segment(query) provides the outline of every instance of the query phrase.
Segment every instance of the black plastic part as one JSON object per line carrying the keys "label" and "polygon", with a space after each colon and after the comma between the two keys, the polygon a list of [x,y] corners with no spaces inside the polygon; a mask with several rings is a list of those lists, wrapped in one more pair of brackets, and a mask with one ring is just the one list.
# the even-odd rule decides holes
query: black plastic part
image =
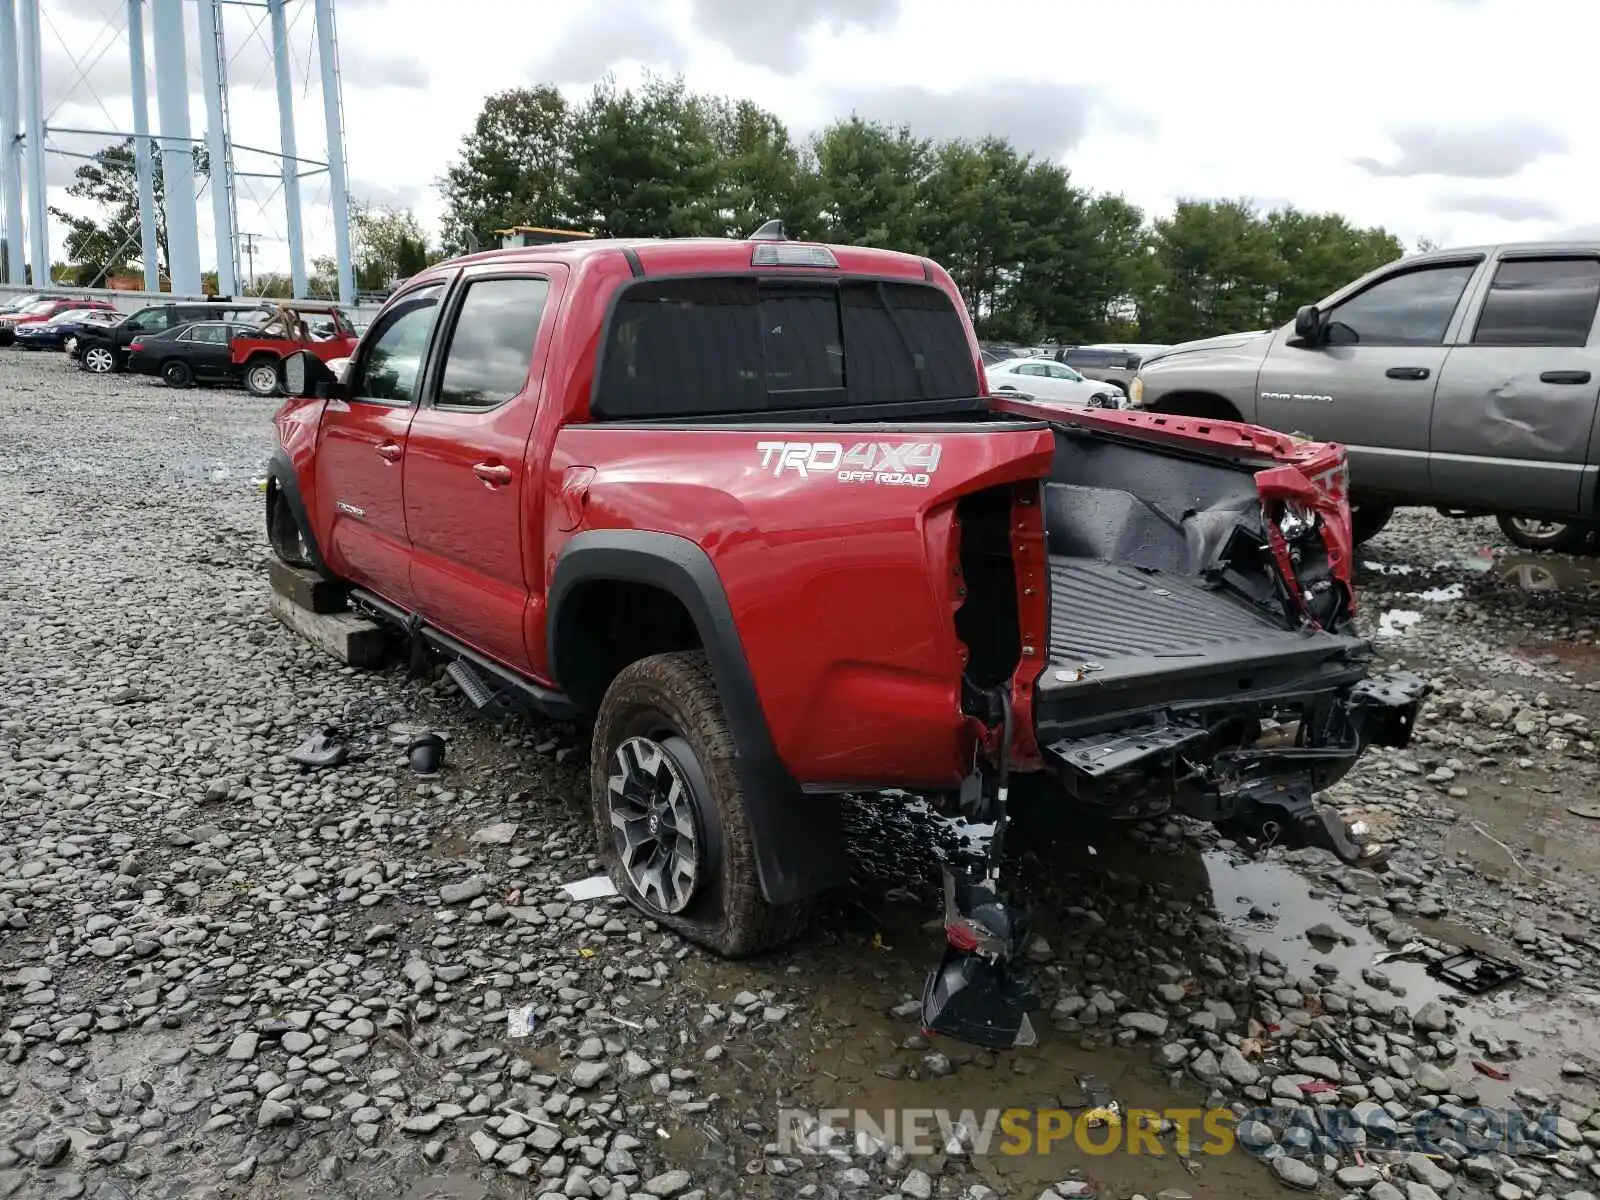
{"label": "black plastic part", "polygon": [[1054,742],[1048,749],[1050,754],[1065,767],[1090,779],[1096,779],[1137,767],[1163,769],[1172,765],[1175,757],[1182,749],[1209,741],[1210,733],[1198,723],[1173,721],[1125,732],[1116,731]]}
{"label": "black plastic part", "polygon": [[518,675],[423,621],[419,614],[409,613],[397,606],[365,590],[355,588],[350,595],[352,603],[409,632],[414,638],[448,657],[465,660],[480,674],[493,681],[493,686],[504,694],[556,720],[569,720],[578,715],[570,699],[562,693],[545,688]]}
{"label": "black plastic part", "polygon": [[926,1029],[992,1050],[1013,1047],[1027,1014],[1038,1007],[1038,997],[1027,974],[1004,962],[993,962],[980,956],[948,947],[939,966],[927,977],[921,1002],[921,1020]]}
{"label": "black plastic part", "polygon": [[556,681],[579,702],[598,702],[594,663],[584,651],[583,612],[574,595],[587,583],[614,581],[652,586],[676,598],[689,614],[711,667],[737,750],[737,769],[753,836],[762,895],[774,905],[789,904],[843,883],[848,877],[842,804],[837,795],[805,794],[783,764],[774,745],[729,603],[713,564],[699,545],[677,535],[633,529],[580,532],[565,545],[557,562],[549,594],[549,658]]}
{"label": "black plastic part", "polygon": [[1427,965],[1426,970],[1429,975],[1471,994],[1481,994],[1521,979],[1524,975],[1523,969],[1515,964],[1479,951],[1470,949]]}
{"label": "black plastic part", "polygon": [[631,247],[623,247],[622,252],[628,265],[633,278],[638,279],[645,277],[645,271],[637,252]]}
{"label": "black plastic part", "polygon": [[1430,685],[1418,677],[1396,672],[1364,679],[1350,690],[1348,703],[1365,744],[1401,748],[1410,742],[1420,704],[1430,691]]}
{"label": "black plastic part", "polygon": [[329,567],[316,540],[313,527],[299,489],[298,479],[287,453],[280,446],[270,457],[266,472],[268,480],[268,506],[265,511],[269,544],[271,536],[271,514],[272,492],[276,491],[279,502],[286,503],[301,532],[312,567],[320,574],[329,579],[337,578]]}
{"label": "black plastic part", "polygon": [[429,733],[412,740],[406,748],[411,768],[417,775],[432,775],[437,773],[444,761],[446,744],[443,738],[436,733]]}

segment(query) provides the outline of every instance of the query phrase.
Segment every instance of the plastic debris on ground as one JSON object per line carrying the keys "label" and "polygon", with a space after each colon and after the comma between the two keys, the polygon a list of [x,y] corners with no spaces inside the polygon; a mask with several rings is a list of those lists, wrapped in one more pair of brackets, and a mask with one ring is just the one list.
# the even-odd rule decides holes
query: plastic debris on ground
{"label": "plastic debris on ground", "polygon": [[1459,582],[1443,587],[1433,588],[1410,594],[1415,598],[1430,602],[1442,603],[1460,600],[1465,597],[1465,586]]}
{"label": "plastic debris on ground", "polygon": [[601,874],[561,885],[561,890],[573,901],[583,901],[618,895],[616,886],[608,875]]}
{"label": "plastic debris on ground", "polygon": [[535,1005],[527,1005],[522,1007],[509,1010],[507,1014],[507,1037],[514,1039],[526,1038],[531,1035],[535,1025]]}
{"label": "plastic debris on ground", "polygon": [[406,749],[412,771],[419,776],[428,776],[437,774],[444,761],[446,743],[439,734],[430,732],[412,740]]}
{"label": "plastic debris on ground", "polygon": [[349,747],[342,730],[336,727],[330,726],[316,730],[287,755],[290,760],[306,767],[328,767],[340,765],[348,759]]}

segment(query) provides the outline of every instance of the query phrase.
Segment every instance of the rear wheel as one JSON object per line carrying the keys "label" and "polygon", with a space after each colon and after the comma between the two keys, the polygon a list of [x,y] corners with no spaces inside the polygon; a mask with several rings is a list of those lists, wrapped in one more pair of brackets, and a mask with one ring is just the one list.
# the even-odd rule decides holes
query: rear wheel
{"label": "rear wheel", "polygon": [[612,879],[621,894],[651,918],[725,957],[744,957],[772,948],[794,937],[803,927],[808,905],[772,906],[761,896],[750,826],[735,765],[735,747],[707,660],[701,652],[653,655],[626,666],[608,688],[597,715],[591,753],[591,798],[596,834]]}
{"label": "rear wheel", "polygon": [[1353,538],[1358,546],[1374,537],[1383,530],[1394,514],[1394,507],[1353,500],[1351,507]]}
{"label": "rear wheel", "polygon": [[108,346],[100,344],[88,346],[83,352],[82,357],[84,368],[92,373],[104,374],[113,372],[116,368],[115,352]]}
{"label": "rear wheel", "polygon": [[266,356],[251,360],[245,369],[244,382],[247,390],[252,394],[259,397],[271,397],[277,395],[280,390],[279,362],[276,358]]}
{"label": "rear wheel", "polygon": [[1585,548],[1592,530],[1589,526],[1579,523],[1557,522],[1538,519],[1500,515],[1496,519],[1507,539],[1521,548],[1536,551],[1576,552]]}
{"label": "rear wheel", "polygon": [[178,360],[172,360],[164,364],[161,369],[161,377],[167,386],[177,388],[188,388],[193,382],[193,373],[188,364]]}

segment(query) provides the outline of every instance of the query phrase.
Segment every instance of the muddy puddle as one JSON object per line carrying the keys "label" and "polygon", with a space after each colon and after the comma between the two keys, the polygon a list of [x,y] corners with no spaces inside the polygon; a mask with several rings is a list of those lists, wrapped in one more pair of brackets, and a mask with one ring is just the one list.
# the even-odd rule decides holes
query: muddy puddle
{"label": "muddy puddle", "polygon": [[[1272,861],[1233,861],[1219,851],[1206,855],[1218,914],[1248,947],[1272,952],[1294,975],[1307,975],[1330,967],[1360,995],[1379,1007],[1386,999],[1413,1012],[1431,999],[1457,1011],[1459,1056],[1453,1077],[1473,1078],[1482,1104],[1510,1104],[1514,1089],[1535,1089],[1550,1097],[1561,1095],[1593,1108],[1600,1100],[1595,1079],[1562,1076],[1562,1063],[1582,1063],[1600,1071],[1600,992],[1549,996],[1526,984],[1512,984],[1475,997],[1429,975],[1424,956],[1378,959],[1394,949],[1363,926],[1347,920],[1339,908],[1294,870]],[[1516,962],[1515,948],[1479,932],[1444,921],[1413,916],[1406,920],[1420,935]],[[1511,1056],[1488,1056],[1473,1038],[1481,1033],[1489,1043],[1502,1042]],[[1381,991],[1365,983],[1362,974],[1370,969],[1379,970],[1392,986]],[[1501,1081],[1465,1066],[1474,1058],[1508,1075]],[[1307,937],[1309,931],[1326,932],[1331,928],[1342,940]]]}
{"label": "muddy puddle", "polygon": [[[1600,1057],[1596,1010],[1574,996],[1546,996],[1523,984],[1472,998],[1428,976],[1422,961],[1389,961],[1380,968],[1402,996],[1365,985],[1361,974],[1390,946],[1339,909],[1339,888],[1322,885],[1276,858],[1253,859],[1179,838],[1141,844],[1129,828],[1081,826],[1063,833],[1023,830],[1017,876],[1051,956],[1033,968],[1044,1006],[1035,1016],[1038,1045],[994,1055],[943,1037],[927,1038],[904,1006],[916,997],[941,947],[936,896],[908,867],[922,856],[924,834],[890,810],[879,813],[878,868],[808,942],[789,954],[747,966],[705,962],[694,967],[695,983],[716,1000],[744,988],[804,999],[805,1022],[783,1033],[781,1054],[736,1049],[700,1074],[728,1103],[717,1115],[665,1125],[658,1131],[675,1161],[710,1178],[741,1179],[741,1195],[782,1194],[783,1182],[767,1176],[761,1146],[773,1138],[783,1110],[857,1109],[888,1130],[910,1110],[942,1110],[955,1119],[1011,1109],[1063,1109],[1077,1116],[1114,1098],[1124,1109],[1201,1109],[1205,1090],[1191,1078],[1174,1076],[1155,1061],[1156,1040],[1118,1047],[1112,1027],[1060,1030],[1049,1013],[1059,994],[1102,989],[1137,1008],[1161,1011],[1154,979],[1199,979],[1220,947],[1263,952],[1280,962],[1290,978],[1308,978],[1331,969],[1381,1014],[1438,999],[1457,1012],[1459,1052],[1448,1074],[1485,1104],[1504,1103],[1518,1087],[1592,1106],[1600,1100],[1591,1080],[1562,1077],[1562,1062]],[[988,1154],[973,1154],[973,1166],[1002,1196],[1031,1198],[1062,1181],[1084,1180],[1109,1197],[1176,1189],[1198,1198],[1282,1195],[1271,1173],[1246,1153],[1180,1155],[1169,1138],[1159,1154],[1094,1153],[1069,1136],[1046,1153],[1006,1153],[1004,1131],[996,1126]],[[1426,936],[1515,957],[1471,930],[1418,919],[1407,921]],[[1207,982],[1206,994],[1228,996],[1243,1020],[1256,990],[1243,979]],[[1467,1036],[1474,1029],[1505,1044],[1505,1053],[1492,1059]],[[932,1155],[908,1163],[937,1175],[943,1160],[937,1135]],[[1510,1077],[1502,1081],[1478,1074],[1469,1063],[1482,1058]],[[1272,1072],[1280,1063],[1268,1036],[1258,1065]],[[1341,935],[1334,941],[1307,939],[1317,925]]]}

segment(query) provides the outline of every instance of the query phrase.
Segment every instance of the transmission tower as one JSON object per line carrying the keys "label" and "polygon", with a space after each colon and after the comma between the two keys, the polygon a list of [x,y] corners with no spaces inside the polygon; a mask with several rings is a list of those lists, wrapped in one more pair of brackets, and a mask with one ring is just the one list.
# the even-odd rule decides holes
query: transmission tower
{"label": "transmission tower", "polygon": [[[50,279],[50,230],[47,200],[47,155],[93,158],[52,144],[52,135],[132,139],[137,179],[140,247],[147,291],[160,291],[154,168],[157,154],[162,168],[170,288],[174,294],[199,295],[202,290],[195,146],[204,146],[208,161],[211,217],[217,254],[218,291],[231,294],[239,289],[240,180],[270,178],[282,191],[290,272],[295,297],[308,292],[302,205],[302,180],[325,172],[328,178],[339,299],[354,304],[341,78],[333,0],[264,0],[275,81],[280,133],[277,150],[237,144],[231,136],[225,12],[230,8],[262,10],[263,0],[125,0],[125,29],[133,128],[70,126],[54,122],[45,111],[43,32],[50,23],[41,0],[0,0],[0,204],[5,226],[5,284],[24,284],[45,285]],[[294,57],[288,9],[311,4],[327,140],[325,160],[300,156],[295,131]],[[206,123],[203,137],[192,137],[189,120],[189,71],[185,22],[194,13]],[[158,126],[151,132],[145,53],[147,20],[154,56]],[[240,150],[276,161],[275,172],[242,171],[235,161]],[[88,87],[89,71],[107,51],[87,64],[63,41],[75,71],[74,86]]]}

